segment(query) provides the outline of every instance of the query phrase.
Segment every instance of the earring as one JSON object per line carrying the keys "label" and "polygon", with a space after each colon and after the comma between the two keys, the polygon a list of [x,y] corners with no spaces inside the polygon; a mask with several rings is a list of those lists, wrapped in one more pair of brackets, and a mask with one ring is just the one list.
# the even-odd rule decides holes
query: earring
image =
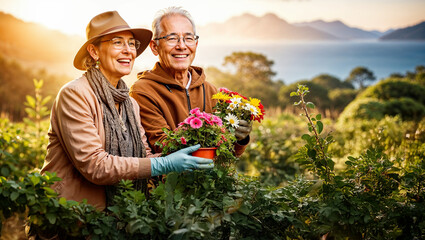
{"label": "earring", "polygon": [[95,68],[99,69],[100,61],[98,60],[96,60],[96,63]]}

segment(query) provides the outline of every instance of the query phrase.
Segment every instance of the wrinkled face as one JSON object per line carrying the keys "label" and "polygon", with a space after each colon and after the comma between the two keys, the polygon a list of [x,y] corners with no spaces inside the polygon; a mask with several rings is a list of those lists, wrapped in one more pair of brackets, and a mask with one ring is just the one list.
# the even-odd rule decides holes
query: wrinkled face
{"label": "wrinkled face", "polygon": [[[103,36],[100,40],[101,41],[99,47],[94,48],[95,56],[89,51],[94,59],[99,59],[100,63],[99,68],[106,78],[112,83],[116,82],[125,75],[130,74],[137,54],[137,50],[130,48],[129,43],[130,40],[133,40],[133,34],[129,31],[124,31],[122,32],[114,33]],[[122,46],[118,45],[120,39],[124,43]],[[117,41],[108,41],[110,40],[119,40]]]}
{"label": "wrinkled face", "polygon": [[183,42],[183,37],[188,34],[194,34],[192,25],[190,21],[185,17],[180,15],[173,15],[164,18],[161,22],[161,27],[163,31],[159,37],[163,37],[170,34],[177,34],[181,38],[177,45],[173,46],[169,46],[166,40],[164,39],[157,40],[158,44],[157,45],[155,40],[152,40],[150,44],[151,49],[155,56],[159,56],[159,60],[162,66],[174,75],[177,73],[185,73],[194,60],[196,52],[197,43],[192,46],[188,46]]}

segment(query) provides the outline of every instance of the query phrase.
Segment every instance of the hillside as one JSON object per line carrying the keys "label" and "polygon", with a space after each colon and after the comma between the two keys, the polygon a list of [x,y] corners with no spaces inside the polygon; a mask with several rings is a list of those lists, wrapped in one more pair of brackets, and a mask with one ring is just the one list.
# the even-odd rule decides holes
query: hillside
{"label": "hillside", "polygon": [[348,26],[340,21],[336,21],[328,22],[321,20],[315,20],[317,21],[297,23],[293,25],[300,26],[308,26],[323,32],[325,32],[334,36],[341,39],[351,40],[360,39],[375,39],[379,38],[382,34],[377,31],[366,31],[361,29]]}
{"label": "hillside", "polygon": [[233,17],[223,23],[212,23],[199,28],[198,32],[202,37],[203,41],[205,39],[209,41],[217,41],[236,42],[245,40],[246,41],[265,41],[269,42],[287,40],[304,40],[308,41],[321,40],[337,40],[337,38],[329,34],[307,26],[295,26],[278,17],[274,14],[269,13],[261,17],[257,17],[251,14],[244,14],[240,16]]}
{"label": "hillside", "polygon": [[383,40],[421,40],[421,41],[425,40],[425,21],[422,22],[413,26],[408,27],[399,29],[392,32],[381,37],[380,39]]}
{"label": "hillside", "polygon": [[57,31],[51,30],[38,24],[25,22],[9,14],[0,12],[0,53],[9,59],[18,61],[26,67],[33,68],[46,68],[49,72],[60,73],[70,73],[73,71],[72,62],[74,56],[78,49],[84,42],[83,38],[76,36],[70,36]]}

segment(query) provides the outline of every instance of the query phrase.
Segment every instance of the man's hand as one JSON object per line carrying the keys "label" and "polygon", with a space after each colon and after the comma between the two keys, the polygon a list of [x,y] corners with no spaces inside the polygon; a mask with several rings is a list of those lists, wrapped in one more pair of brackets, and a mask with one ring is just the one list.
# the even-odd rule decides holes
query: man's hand
{"label": "man's hand", "polygon": [[241,141],[248,137],[248,136],[252,130],[252,122],[250,123],[244,120],[239,120],[239,126],[236,128],[235,133],[235,134],[237,141]]}

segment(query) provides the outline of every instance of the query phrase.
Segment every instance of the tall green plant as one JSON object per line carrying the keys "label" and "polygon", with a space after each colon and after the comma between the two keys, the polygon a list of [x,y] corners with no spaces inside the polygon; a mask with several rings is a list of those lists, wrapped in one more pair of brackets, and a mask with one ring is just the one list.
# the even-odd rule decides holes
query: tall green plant
{"label": "tall green plant", "polygon": [[35,90],[35,95],[33,96],[27,95],[25,105],[26,106],[25,111],[29,117],[24,118],[24,122],[28,125],[36,128],[36,138],[39,139],[43,131],[41,125],[42,121],[45,117],[49,116],[50,112],[46,105],[50,100],[52,96],[43,97],[41,87],[42,89],[44,81],[42,80],[33,79]]}
{"label": "tall green plant", "polygon": [[290,96],[297,96],[301,99],[294,104],[300,106],[303,111],[303,115],[308,119],[308,129],[311,134],[305,134],[301,137],[308,143],[298,152],[298,160],[300,164],[304,165],[306,169],[310,170],[327,183],[331,182],[333,178],[334,163],[327,151],[329,144],[333,141],[331,136],[322,137],[321,134],[323,130],[323,124],[321,120],[321,114],[319,114],[312,116],[308,109],[314,109],[315,105],[311,102],[306,102],[304,98],[309,91],[308,87],[304,85],[298,85],[298,88],[296,92],[291,92]]}

